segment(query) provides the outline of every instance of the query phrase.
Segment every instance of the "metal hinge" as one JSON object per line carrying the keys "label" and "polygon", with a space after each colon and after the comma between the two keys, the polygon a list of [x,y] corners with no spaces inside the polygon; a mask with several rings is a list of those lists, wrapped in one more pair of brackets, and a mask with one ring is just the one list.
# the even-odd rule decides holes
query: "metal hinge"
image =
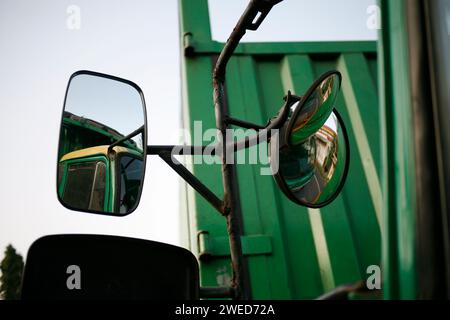
{"label": "metal hinge", "polygon": [[190,32],[185,32],[183,36],[183,45],[184,55],[187,57],[192,57],[195,53],[195,48],[193,38],[193,34]]}
{"label": "metal hinge", "polygon": [[[199,231],[198,236],[199,260],[206,260],[215,257],[224,257],[230,255],[229,242],[228,237],[211,237],[208,231]],[[252,235],[250,236],[241,236],[242,250],[244,255],[248,256],[261,255],[267,255],[272,253],[271,237],[264,235]]]}

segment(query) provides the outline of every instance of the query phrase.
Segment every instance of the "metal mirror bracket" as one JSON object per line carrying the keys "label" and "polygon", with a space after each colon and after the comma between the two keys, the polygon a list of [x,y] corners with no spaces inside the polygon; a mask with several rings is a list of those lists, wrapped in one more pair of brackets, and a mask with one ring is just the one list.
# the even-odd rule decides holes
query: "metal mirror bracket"
{"label": "metal mirror bracket", "polygon": [[[182,150],[178,155],[202,155],[207,147],[201,146],[147,146],[147,155],[158,155],[188,183],[198,192],[219,212],[226,217],[229,240],[233,274],[231,288],[205,288],[201,290],[203,298],[231,297],[238,300],[247,300],[251,298],[251,289],[248,282],[249,278],[245,259],[242,250],[241,242],[242,228],[242,216],[239,201],[239,194],[236,169],[235,165],[226,162],[228,148],[232,148],[236,151],[248,148],[259,143],[260,138],[264,136],[270,138],[270,131],[281,127],[288,117],[290,107],[296,100],[289,92],[284,106],[276,118],[269,122],[266,127],[230,117],[225,100],[225,84],[226,66],[236,48],[247,30],[257,30],[274,5],[284,0],[251,0],[230,36],[221,53],[216,63],[213,75],[214,106],[216,117],[216,126],[219,131],[219,146],[222,159],[222,176],[224,197],[221,201],[212,191],[199,180],[184,166],[172,157],[172,149]],[[230,125],[234,125],[259,130],[259,135],[228,145],[222,141]]]}

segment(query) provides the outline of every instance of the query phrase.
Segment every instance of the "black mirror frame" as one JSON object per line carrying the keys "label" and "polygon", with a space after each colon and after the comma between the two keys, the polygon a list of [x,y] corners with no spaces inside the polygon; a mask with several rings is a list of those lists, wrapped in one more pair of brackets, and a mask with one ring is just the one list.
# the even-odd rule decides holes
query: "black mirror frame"
{"label": "black mirror frame", "polygon": [[[350,165],[350,149],[348,133],[344,122],[341,116],[338,111],[334,107],[333,112],[337,117],[343,133],[344,139],[346,146],[346,161],[345,165],[342,179],[340,183],[333,196],[329,198],[326,202],[324,202],[319,205],[306,204],[298,200],[288,187],[279,170],[274,176],[274,178],[277,184],[282,191],[290,200],[299,205],[305,207],[312,209],[320,209],[330,204],[340,195],[343,188],[347,179],[348,174]],[[286,126],[281,136],[285,142],[287,139],[286,136],[289,131],[290,133],[289,126]],[[288,147],[291,147],[286,142],[283,143]],[[280,144],[278,147],[279,148],[283,147]],[[301,104],[298,109],[302,108]],[[302,99],[303,102],[307,100]]]}
{"label": "black mirror frame", "polygon": [[144,119],[143,146],[143,167],[142,182],[139,191],[139,195],[135,205],[130,211],[125,214],[120,214],[120,215],[112,213],[93,210],[81,210],[81,209],[72,207],[62,201],[58,191],[58,166],[59,162],[58,153],[57,155],[56,178],[56,190],[58,201],[67,209],[74,211],[121,218],[121,217],[125,217],[131,214],[138,208],[143,190],[145,178],[147,157],[147,134],[148,130],[147,121],[147,113],[145,100],[143,92],[139,86],[133,82],[125,79],[107,74],[86,70],[80,70],[75,72],[70,77],[66,88],[58,135],[59,139],[57,153],[60,151],[61,143],[61,130],[63,125],[64,113],[66,105],[69,88],[74,77],[81,75],[87,75],[99,77],[124,83],[134,88],[139,93],[142,102]]}

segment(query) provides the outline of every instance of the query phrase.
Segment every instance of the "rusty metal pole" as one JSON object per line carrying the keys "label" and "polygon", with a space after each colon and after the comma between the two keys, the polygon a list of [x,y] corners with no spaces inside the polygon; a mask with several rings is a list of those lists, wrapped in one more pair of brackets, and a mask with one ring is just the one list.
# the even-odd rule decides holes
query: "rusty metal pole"
{"label": "rusty metal pole", "polygon": [[[227,150],[227,140],[226,135],[228,127],[226,120],[228,114],[225,102],[224,89],[224,83],[216,79],[214,81],[214,95],[216,118],[216,124],[220,134],[219,141],[219,145],[221,149],[223,186],[224,194],[223,204],[224,208],[223,212],[227,220],[227,229],[229,236],[229,241],[233,274],[232,283],[235,299],[244,300],[249,299],[249,290],[244,287],[245,265],[241,244],[242,226],[239,207],[239,197],[237,188],[236,169],[234,163],[234,159],[229,159],[229,154]],[[234,153],[231,154],[234,158]]]}
{"label": "rusty metal pole", "polygon": [[[226,66],[240,40],[244,36],[246,29],[238,26],[246,19],[246,14],[244,13],[222,51],[217,61],[213,76],[213,95],[217,129],[219,130],[219,147],[221,148],[222,170],[222,175],[224,195],[223,203],[224,205],[224,214],[227,220],[227,226],[233,275],[231,284],[234,292],[234,298],[238,300],[246,300],[250,298],[250,288],[246,288],[244,279],[249,277],[245,273],[246,269],[243,252],[242,251],[241,238],[243,231],[239,209],[239,196],[237,188],[236,169],[234,163],[234,158],[230,159],[229,153],[227,149],[227,132],[228,126],[227,119],[229,115],[228,109],[226,104],[225,87],[225,82]],[[233,157],[235,153],[230,153]]]}
{"label": "rusty metal pole", "polygon": [[274,5],[283,0],[251,0],[237,24],[224,47],[216,63],[213,75],[213,95],[216,120],[216,126],[219,131],[219,147],[221,148],[222,170],[222,174],[224,195],[223,204],[224,208],[223,213],[227,220],[227,228],[229,236],[229,241],[233,273],[232,284],[234,291],[234,298],[240,300],[246,300],[250,298],[249,276],[247,274],[246,262],[242,251],[241,238],[243,232],[242,217],[240,210],[238,185],[234,154],[234,148],[230,153],[227,147],[228,143],[227,135],[229,112],[226,104],[225,85],[226,66],[233,53],[247,30],[256,30]]}
{"label": "rusty metal pole", "polygon": [[[227,119],[229,115],[228,109],[226,104],[225,87],[225,82],[226,66],[240,40],[245,35],[245,28],[240,28],[236,27],[221,53],[217,61],[213,76],[213,94],[216,119],[216,125],[219,132],[219,145],[221,149],[222,169],[222,175],[224,195],[224,213],[227,220],[227,229],[229,237],[230,253],[233,273],[232,284],[235,299],[242,300],[246,300],[250,298],[250,288],[245,287],[244,279],[249,277],[245,274],[246,269],[241,242],[241,237],[243,232],[242,223],[239,210],[240,206],[238,202],[239,198],[237,187],[236,169],[234,163],[234,158],[229,160],[230,156],[227,147],[227,132],[228,126]],[[245,18],[245,12],[238,24]],[[233,157],[235,153],[230,153]]]}

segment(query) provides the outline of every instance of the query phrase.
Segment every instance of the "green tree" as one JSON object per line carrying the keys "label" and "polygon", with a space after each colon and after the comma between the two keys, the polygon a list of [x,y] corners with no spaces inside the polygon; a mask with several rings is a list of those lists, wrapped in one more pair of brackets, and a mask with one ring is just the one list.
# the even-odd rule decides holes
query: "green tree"
{"label": "green tree", "polygon": [[0,295],[6,300],[16,300],[20,299],[20,288],[22,275],[24,266],[23,257],[17,253],[15,249],[12,245],[8,245],[5,251],[4,259],[1,261],[0,266],[1,275],[0,278]]}

